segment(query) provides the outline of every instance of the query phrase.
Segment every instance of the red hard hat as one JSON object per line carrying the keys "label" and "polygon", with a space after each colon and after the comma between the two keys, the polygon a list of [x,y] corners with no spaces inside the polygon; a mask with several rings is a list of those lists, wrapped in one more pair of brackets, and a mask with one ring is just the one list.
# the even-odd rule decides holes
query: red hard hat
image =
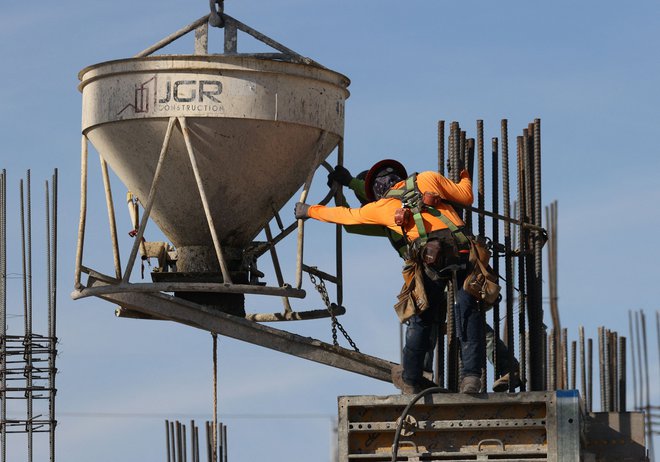
{"label": "red hard hat", "polygon": [[405,167],[398,161],[391,159],[386,159],[380,161],[373,165],[366,175],[365,180],[365,194],[370,201],[373,201],[377,199],[374,192],[374,184],[377,178],[385,176],[385,175],[394,174],[398,176],[402,180],[408,177]]}

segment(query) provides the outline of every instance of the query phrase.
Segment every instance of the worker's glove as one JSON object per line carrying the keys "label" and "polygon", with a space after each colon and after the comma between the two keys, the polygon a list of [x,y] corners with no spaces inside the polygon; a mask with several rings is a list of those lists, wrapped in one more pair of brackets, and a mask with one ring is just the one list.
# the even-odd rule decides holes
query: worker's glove
{"label": "worker's glove", "polygon": [[308,212],[310,205],[302,203],[303,202],[299,202],[295,204],[295,209],[294,211],[296,220],[297,219],[304,219],[309,217]]}
{"label": "worker's glove", "polygon": [[344,167],[338,164],[333,171],[328,174],[328,181],[327,183],[330,188],[333,182],[337,182],[344,186],[348,186],[353,177],[349,171]]}

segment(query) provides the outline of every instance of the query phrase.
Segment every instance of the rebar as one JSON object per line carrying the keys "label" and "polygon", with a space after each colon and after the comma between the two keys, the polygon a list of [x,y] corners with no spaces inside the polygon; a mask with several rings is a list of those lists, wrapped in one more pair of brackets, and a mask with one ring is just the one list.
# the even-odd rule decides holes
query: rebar
{"label": "rebar", "polygon": [[[525,231],[523,227],[519,227],[518,232],[518,243],[519,247],[518,264],[518,285],[519,295],[518,300],[519,318],[518,322],[519,334],[521,377],[527,378],[527,357],[525,323],[526,297],[526,265],[525,258],[526,246]],[[518,195],[517,207],[519,221],[524,222],[526,218],[525,215],[525,181],[523,173],[523,154],[524,142],[522,136],[517,136],[517,173]],[[526,391],[526,382],[524,379],[521,384],[521,391]]]}
{"label": "rebar", "polygon": [[[494,214],[499,214],[499,152],[498,139],[494,136],[491,141],[492,165],[491,179],[492,187],[492,199],[491,206]],[[498,299],[493,306],[493,357],[493,366],[496,379],[500,376],[499,369],[499,365],[502,359],[498,357],[498,350],[497,346],[500,340],[500,304]],[[500,254],[497,246],[493,251],[492,267],[494,272],[499,275],[500,267]],[[492,221],[492,241],[499,244],[499,220],[495,217]]]}
{"label": "rebar", "polygon": [[547,369],[548,377],[548,384],[547,388],[550,390],[557,390],[557,385],[556,378],[557,380],[556,368],[557,364],[556,357],[557,350],[556,345],[556,338],[554,327],[548,336],[548,357],[547,361],[548,365]]}
{"label": "rebar", "polygon": [[571,378],[570,389],[577,390],[577,342],[572,340],[571,345]]}
{"label": "rebar", "polygon": [[626,379],[627,375],[626,358],[626,338],[620,335],[619,340],[619,350],[617,383],[618,381],[618,412],[627,412],[626,394],[627,390],[627,386]]}
{"label": "rebar", "polygon": [[587,347],[587,412],[592,412],[593,408],[593,340],[589,337]]}
{"label": "rebar", "polygon": [[644,381],[646,390],[645,397],[645,413],[647,425],[646,426],[647,438],[650,460],[656,460],[654,459],[653,430],[653,423],[651,419],[650,396],[650,386],[647,343],[645,315],[643,311],[640,311],[642,334],[643,338],[642,338],[644,361]]}
{"label": "rebar", "polygon": [[478,181],[477,206],[480,212],[478,214],[478,234],[481,236],[485,236],[485,215],[482,213],[485,208],[485,197],[484,174],[484,145],[483,124],[483,120],[477,120],[477,161]]}
{"label": "rebar", "polygon": [[439,120],[437,126],[438,153],[438,172],[444,176],[445,172],[444,166],[445,162],[445,144],[444,140],[445,132],[445,120]]}

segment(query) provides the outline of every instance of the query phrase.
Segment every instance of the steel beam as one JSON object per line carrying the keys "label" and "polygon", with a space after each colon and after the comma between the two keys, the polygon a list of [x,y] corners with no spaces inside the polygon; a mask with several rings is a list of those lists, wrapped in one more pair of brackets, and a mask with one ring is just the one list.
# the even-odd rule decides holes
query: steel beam
{"label": "steel beam", "polygon": [[[309,360],[391,383],[391,368],[396,364],[382,359],[328,344],[319,340],[313,339],[263,325],[234,316],[163,293],[147,293],[130,292],[126,293],[110,293],[99,295],[100,298],[125,308],[190,326]],[[93,272],[88,279],[88,287],[103,287],[109,285],[107,277]]]}

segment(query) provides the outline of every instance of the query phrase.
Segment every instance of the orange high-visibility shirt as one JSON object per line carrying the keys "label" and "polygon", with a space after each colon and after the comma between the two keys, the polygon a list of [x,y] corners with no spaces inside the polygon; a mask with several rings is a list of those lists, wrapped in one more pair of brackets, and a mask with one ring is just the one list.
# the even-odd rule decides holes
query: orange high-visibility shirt
{"label": "orange high-visibility shirt", "polygon": [[[395,211],[401,207],[401,201],[397,198],[384,198],[367,204],[360,208],[332,207],[317,205],[310,206],[308,213],[309,217],[320,221],[346,225],[363,224],[382,225],[400,233],[402,228],[394,223]],[[468,172],[464,170],[461,174],[460,182],[455,183],[436,172],[430,171],[421,172],[417,176],[417,184],[421,193],[428,192],[435,192],[442,198],[466,206],[471,205],[473,201],[472,183],[469,177]],[[427,234],[433,231],[448,228],[442,221],[427,212],[423,212],[422,216],[425,228]],[[450,204],[441,203],[436,209],[458,226],[465,225]],[[405,231],[408,238],[411,242],[420,236],[414,222],[407,225]],[[393,189],[401,189],[405,187],[405,180],[393,185]]]}

